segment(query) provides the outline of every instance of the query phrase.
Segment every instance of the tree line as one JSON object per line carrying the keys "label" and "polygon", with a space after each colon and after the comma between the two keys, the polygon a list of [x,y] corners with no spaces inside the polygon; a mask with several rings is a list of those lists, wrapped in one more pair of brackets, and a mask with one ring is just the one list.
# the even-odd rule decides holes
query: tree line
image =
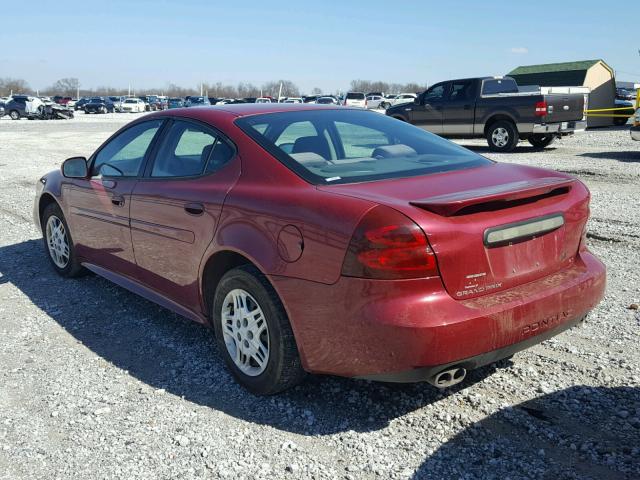
{"label": "tree line", "polygon": [[[236,85],[225,84],[221,82],[211,83],[204,83],[195,87],[183,87],[169,82],[162,88],[131,89],[131,94],[144,94],[149,93],[166,95],[172,97],[184,97],[188,95],[199,95],[202,87],[203,93],[211,97],[222,98],[239,98],[265,96],[278,97],[279,93],[285,97],[296,97],[304,93],[316,95],[321,94],[340,93],[326,91],[316,86],[309,92],[304,92],[293,82],[289,80],[273,80],[258,86],[248,82],[241,82]],[[107,96],[120,96],[129,94],[129,88],[123,88],[107,86],[100,86],[90,89],[82,88],[78,79],[70,77],[59,79],[50,86],[36,92],[40,95],[50,96],[59,95],[76,97],[79,88],[80,96],[102,95]],[[350,84],[351,90],[365,93],[372,92],[394,93],[409,92],[417,93],[425,90],[426,86],[414,83],[400,84],[381,81],[353,80]],[[25,79],[5,77],[0,79],[0,96],[7,96],[11,94],[37,94]]]}

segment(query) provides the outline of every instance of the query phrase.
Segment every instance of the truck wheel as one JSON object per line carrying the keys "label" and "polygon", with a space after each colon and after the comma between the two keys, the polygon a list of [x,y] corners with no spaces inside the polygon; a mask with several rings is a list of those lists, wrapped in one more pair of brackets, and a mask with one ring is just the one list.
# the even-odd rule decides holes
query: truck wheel
{"label": "truck wheel", "polygon": [[486,137],[490,150],[498,152],[509,152],[513,150],[517,144],[519,139],[519,135],[516,127],[511,121],[501,120],[492,124],[487,130]]}
{"label": "truck wheel", "polygon": [[21,116],[19,111],[15,110],[11,110],[9,114],[10,118],[13,120],[19,120]]}
{"label": "truck wheel", "polygon": [[543,149],[553,143],[556,137],[552,135],[534,134],[528,138],[529,143],[536,149]]}

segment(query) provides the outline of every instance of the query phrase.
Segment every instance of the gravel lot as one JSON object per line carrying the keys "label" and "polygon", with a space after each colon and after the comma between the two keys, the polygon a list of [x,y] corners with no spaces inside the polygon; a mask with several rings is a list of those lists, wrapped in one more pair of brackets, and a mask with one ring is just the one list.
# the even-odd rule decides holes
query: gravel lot
{"label": "gravel lot", "polygon": [[443,393],[428,385],[388,385],[317,376],[292,391],[273,398],[255,398],[235,384],[216,351],[210,332],[95,276],[65,281],[55,275],[48,264],[31,215],[35,180],[70,156],[88,155],[117,128],[137,115],[116,114],[84,116],[68,121],[0,121],[0,336],[0,479],[342,478],[579,479],[640,479],[640,312],[629,307],[640,302],[640,147],[623,127],[592,131],[558,142],[544,152],[533,152],[525,143],[513,154],[489,154],[482,140],[461,143],[499,161],[548,167],[576,175],[592,189],[592,209],[589,239],[591,249],[608,265],[608,295],[585,324],[514,357],[512,361],[473,372],[463,385]]}

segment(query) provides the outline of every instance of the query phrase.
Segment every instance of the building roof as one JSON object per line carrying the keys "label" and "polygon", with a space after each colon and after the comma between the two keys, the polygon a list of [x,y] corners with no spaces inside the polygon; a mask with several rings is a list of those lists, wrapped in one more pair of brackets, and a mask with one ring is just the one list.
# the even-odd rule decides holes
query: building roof
{"label": "building roof", "polygon": [[508,75],[512,77],[521,85],[560,86],[579,86],[584,84],[587,71],[596,64],[601,63],[608,69],[611,70],[603,60],[590,60],[547,64],[524,66],[520,66],[510,72]]}

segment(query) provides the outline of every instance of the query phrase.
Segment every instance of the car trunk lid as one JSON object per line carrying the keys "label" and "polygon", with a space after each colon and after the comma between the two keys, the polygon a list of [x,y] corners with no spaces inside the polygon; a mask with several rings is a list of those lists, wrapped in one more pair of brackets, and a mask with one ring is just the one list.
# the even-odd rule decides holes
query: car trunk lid
{"label": "car trunk lid", "polygon": [[451,297],[462,300],[509,288],[538,279],[564,268],[574,261],[588,214],[589,194],[583,184],[568,176],[545,170],[515,165],[497,164],[491,166],[404,179],[320,187],[324,190],[371,200],[397,209],[415,221],[425,231],[436,257],[444,285]]}

